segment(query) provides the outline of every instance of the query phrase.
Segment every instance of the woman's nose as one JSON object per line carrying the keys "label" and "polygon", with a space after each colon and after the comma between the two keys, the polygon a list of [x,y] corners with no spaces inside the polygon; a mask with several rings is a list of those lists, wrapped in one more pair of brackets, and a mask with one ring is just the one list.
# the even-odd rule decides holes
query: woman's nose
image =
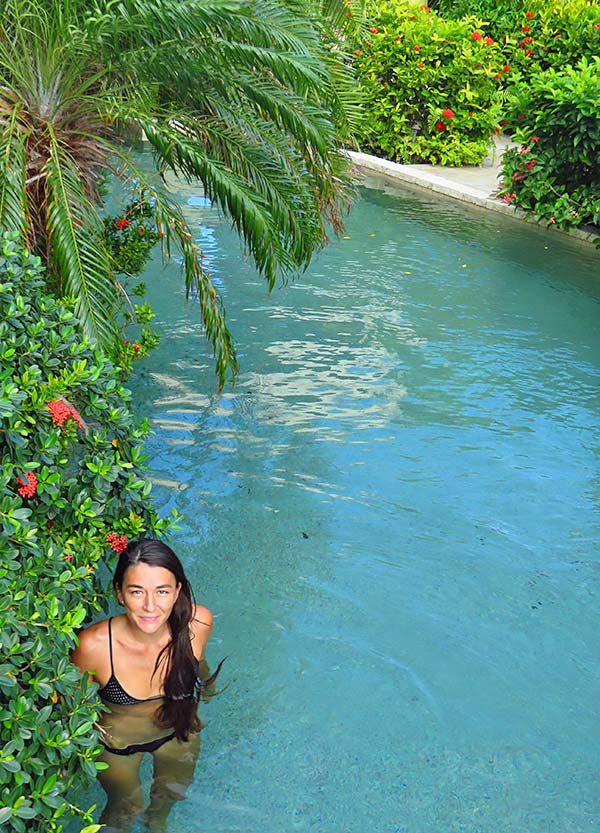
{"label": "woman's nose", "polygon": [[144,608],[149,611],[150,611],[154,609],[155,603],[154,598],[152,594],[146,594],[144,601]]}

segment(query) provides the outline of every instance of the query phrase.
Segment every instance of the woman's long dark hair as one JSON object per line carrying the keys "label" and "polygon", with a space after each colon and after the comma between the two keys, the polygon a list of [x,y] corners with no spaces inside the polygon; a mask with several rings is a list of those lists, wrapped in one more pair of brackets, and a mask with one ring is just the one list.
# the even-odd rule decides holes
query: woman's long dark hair
{"label": "woman's long dark hair", "polygon": [[131,542],[121,553],[113,577],[113,587],[121,592],[126,569],[141,563],[164,568],[171,572],[180,586],[179,594],[168,620],[172,640],[158,654],[153,674],[164,664],[166,671],[164,682],[164,700],[157,710],[155,720],[162,727],[171,727],[180,741],[187,741],[191,733],[199,731],[200,723],[197,714],[197,705],[204,686],[210,686],[215,680],[221,666],[208,679],[200,680],[198,673],[198,663],[193,652],[189,631],[194,609],[192,592],[180,560],[170,547],[160,541],[148,539]]}

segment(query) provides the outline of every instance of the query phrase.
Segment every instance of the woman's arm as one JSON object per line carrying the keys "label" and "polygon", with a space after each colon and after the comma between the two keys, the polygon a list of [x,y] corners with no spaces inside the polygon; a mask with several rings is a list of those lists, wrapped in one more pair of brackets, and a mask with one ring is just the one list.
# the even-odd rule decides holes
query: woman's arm
{"label": "woman's arm", "polygon": [[190,638],[194,655],[199,661],[204,659],[206,647],[209,640],[212,629],[213,619],[212,613],[206,608],[200,605],[194,605],[194,610],[192,620],[190,624]]}

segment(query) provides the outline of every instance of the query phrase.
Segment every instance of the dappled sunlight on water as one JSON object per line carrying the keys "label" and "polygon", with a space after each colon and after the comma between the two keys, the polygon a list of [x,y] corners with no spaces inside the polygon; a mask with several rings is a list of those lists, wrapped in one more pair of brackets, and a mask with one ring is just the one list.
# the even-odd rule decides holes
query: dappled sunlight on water
{"label": "dappled sunlight on water", "polygon": [[231,232],[191,185],[181,189],[182,204],[223,294],[240,355],[241,373],[234,388],[219,396],[210,358],[198,334],[198,309],[184,305],[182,281],[175,267],[156,268],[151,294],[164,340],[133,380],[136,402],[154,428],[148,447],[156,497],[163,513],[176,506],[186,517],[173,541],[184,558],[198,597],[217,615],[208,660],[230,656],[221,676],[230,685],[206,710],[202,758],[190,797],[173,809],[167,833],[275,833],[316,830],[323,833],[595,833],[599,814],[598,737],[600,466],[600,261],[594,251],[513,221],[422,198],[367,189],[349,219],[347,235],[323,251],[305,277],[268,295]]}

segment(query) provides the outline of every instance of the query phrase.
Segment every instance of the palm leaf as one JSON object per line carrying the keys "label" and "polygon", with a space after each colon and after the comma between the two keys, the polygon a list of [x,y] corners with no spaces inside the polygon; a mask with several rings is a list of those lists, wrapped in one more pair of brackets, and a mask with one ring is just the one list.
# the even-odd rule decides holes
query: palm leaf
{"label": "palm leaf", "polygon": [[85,333],[102,347],[110,347],[116,339],[116,328],[113,318],[114,309],[117,293],[111,270],[108,252],[102,242],[100,219],[85,193],[80,174],[72,158],[58,142],[55,135],[50,133],[50,156],[45,167],[47,200],[46,211],[47,257],[60,279],[64,294],[75,298],[75,310]]}

